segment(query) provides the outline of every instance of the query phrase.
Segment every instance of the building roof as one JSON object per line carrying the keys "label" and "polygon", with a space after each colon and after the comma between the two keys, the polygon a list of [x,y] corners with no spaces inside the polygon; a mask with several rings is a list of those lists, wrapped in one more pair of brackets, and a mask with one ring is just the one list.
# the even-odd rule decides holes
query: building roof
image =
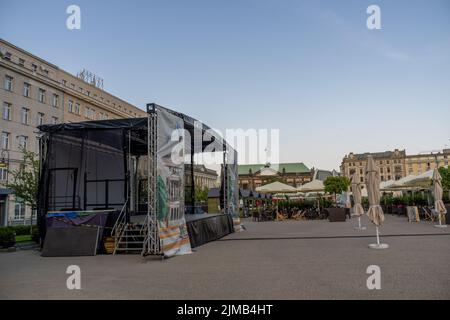
{"label": "building roof", "polygon": [[327,170],[317,169],[314,176],[314,180],[318,180],[325,181],[326,179],[327,178],[331,176],[339,176],[339,173],[335,170],[329,171]]}
{"label": "building roof", "polygon": [[284,168],[285,173],[310,173],[310,170],[304,163],[300,162],[298,163],[281,163],[277,165],[275,164],[271,164],[266,165],[262,164],[238,165],[238,174],[241,175],[249,174],[250,169],[253,174],[265,168],[270,168],[282,173]]}
{"label": "building roof", "polygon": [[350,153],[346,156],[345,155],[344,162],[345,160],[349,161],[353,161],[355,160],[357,161],[362,160],[366,160],[369,155],[371,155],[374,159],[393,158],[397,155],[400,157],[404,157],[406,154],[405,150],[396,150],[394,151],[374,152],[370,152],[362,153],[358,154]]}
{"label": "building roof", "polygon": [[218,188],[213,188],[209,189],[207,197],[210,198],[216,198],[220,197],[220,189]]}
{"label": "building roof", "polygon": [[[202,172],[210,175],[217,176],[218,176],[217,171],[210,169],[206,167],[202,164],[194,164],[194,172]],[[191,164],[185,164],[185,166],[186,170],[190,170],[191,166]]]}

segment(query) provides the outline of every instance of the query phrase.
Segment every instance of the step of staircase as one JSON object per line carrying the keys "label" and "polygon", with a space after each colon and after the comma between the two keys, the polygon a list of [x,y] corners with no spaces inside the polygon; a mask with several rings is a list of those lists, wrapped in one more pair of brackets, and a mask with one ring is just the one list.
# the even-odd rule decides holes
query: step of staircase
{"label": "step of staircase", "polygon": [[115,252],[124,254],[125,253],[132,253],[134,254],[141,253],[143,246],[144,246],[145,236],[146,235],[142,234],[141,235],[142,225],[127,225],[123,231],[119,239],[117,240],[116,245]]}

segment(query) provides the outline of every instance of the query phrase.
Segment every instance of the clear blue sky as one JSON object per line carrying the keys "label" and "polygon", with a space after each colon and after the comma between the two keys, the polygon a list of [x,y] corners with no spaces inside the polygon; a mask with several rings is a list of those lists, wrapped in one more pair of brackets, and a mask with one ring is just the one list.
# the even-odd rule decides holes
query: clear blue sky
{"label": "clear blue sky", "polygon": [[[304,161],[307,165],[329,169],[338,167],[344,154],[349,152],[382,151],[397,148],[406,148],[408,153],[444,148],[450,141],[450,0],[415,1],[352,1],[222,0],[98,1],[0,1],[0,37],[17,45],[73,73],[86,68],[104,77],[106,90],[142,108],[148,102],[155,102],[191,115],[216,128],[279,128],[281,137],[281,161]],[[66,6],[76,4],[81,7],[82,19],[81,30],[69,31],[66,27]],[[366,9],[372,3],[381,7],[382,30],[369,31],[366,27]]]}

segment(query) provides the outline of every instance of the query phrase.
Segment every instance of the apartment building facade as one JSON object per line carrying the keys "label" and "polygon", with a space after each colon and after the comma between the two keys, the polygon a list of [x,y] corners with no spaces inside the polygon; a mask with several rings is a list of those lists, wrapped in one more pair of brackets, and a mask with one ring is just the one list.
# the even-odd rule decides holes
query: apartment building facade
{"label": "apartment building facade", "polygon": [[448,167],[450,160],[450,149],[444,149],[438,152],[432,153],[424,153],[413,155],[407,155],[405,159],[405,165],[406,175],[418,175],[430,170],[432,170],[437,167]]}
{"label": "apartment building facade", "polygon": [[433,152],[408,155],[405,150],[401,150],[395,149],[394,151],[390,151],[371,153],[355,154],[351,152],[343,158],[340,169],[342,174],[350,178],[354,172],[359,171],[361,182],[365,183],[365,168],[369,154],[373,157],[380,170],[380,176],[382,181],[396,180],[409,175],[418,175],[438,167],[448,167],[450,160],[450,149],[444,149],[438,152]]}
{"label": "apartment building facade", "polygon": [[29,223],[32,216],[31,208],[27,207],[21,199],[16,198],[6,186],[7,182],[11,182],[11,171],[18,170],[23,163],[23,154],[20,148],[39,153],[39,139],[37,127],[42,124],[54,124],[66,122],[77,122],[81,121],[138,117],[147,115],[144,111],[103,90],[93,83],[89,83],[30,53],[0,38],[0,106],[1,110],[0,131],[0,225],[21,224]]}
{"label": "apartment building facade", "polygon": [[279,181],[294,187],[298,187],[308,182],[312,181],[315,174],[315,168],[309,169],[304,163],[300,162],[298,163],[286,163],[272,164],[268,163],[264,164],[238,165],[239,184],[239,188],[254,190],[261,186],[275,181]]}
{"label": "apartment building facade", "polygon": [[365,169],[368,156],[371,155],[379,168],[381,181],[398,180],[405,176],[405,165],[406,151],[396,149],[393,151],[389,151],[381,152],[356,154],[351,152],[347,155],[345,155],[340,166],[341,174],[349,178],[356,172],[360,174],[361,183],[365,183]]}

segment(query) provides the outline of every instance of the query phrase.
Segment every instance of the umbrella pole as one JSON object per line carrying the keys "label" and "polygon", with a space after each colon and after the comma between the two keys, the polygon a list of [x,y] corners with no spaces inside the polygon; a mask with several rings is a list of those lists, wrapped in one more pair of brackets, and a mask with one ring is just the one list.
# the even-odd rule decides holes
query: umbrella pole
{"label": "umbrella pole", "polygon": [[361,218],[362,217],[358,216],[358,226],[360,230],[361,228]]}
{"label": "umbrella pole", "polygon": [[377,225],[376,230],[377,243],[378,247],[380,245],[379,234],[379,229]]}

